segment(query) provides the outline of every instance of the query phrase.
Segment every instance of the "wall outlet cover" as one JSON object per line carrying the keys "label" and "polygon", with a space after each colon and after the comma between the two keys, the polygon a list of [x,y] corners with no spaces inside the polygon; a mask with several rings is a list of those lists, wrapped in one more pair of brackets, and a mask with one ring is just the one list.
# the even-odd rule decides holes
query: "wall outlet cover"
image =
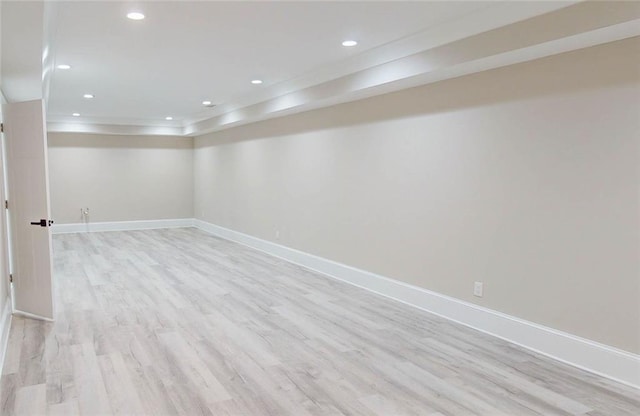
{"label": "wall outlet cover", "polygon": [[474,288],[473,292],[474,296],[481,297],[483,296],[483,282],[477,282],[477,280],[474,284]]}

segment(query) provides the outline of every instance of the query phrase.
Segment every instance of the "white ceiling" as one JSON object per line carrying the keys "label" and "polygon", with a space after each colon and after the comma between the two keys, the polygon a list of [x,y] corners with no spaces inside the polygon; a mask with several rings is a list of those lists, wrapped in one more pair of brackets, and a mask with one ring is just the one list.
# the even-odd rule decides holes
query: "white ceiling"
{"label": "white ceiling", "polygon": [[[10,101],[26,99],[24,73],[34,73],[34,61],[47,73],[40,55],[25,64],[25,52],[45,48],[50,62],[71,65],[73,69],[52,71],[47,117],[55,131],[110,132],[116,134],[198,134],[284,114],[386,92],[640,34],[640,10],[632,5],[602,6],[571,1],[511,1],[489,2],[472,1],[374,2],[197,2],[175,1],[133,2],[49,2],[36,13],[22,2],[2,2],[2,88]],[[28,38],[36,19],[44,19],[43,43]],[[127,11],[140,10],[147,16],[142,22],[126,19]],[[350,49],[340,45],[344,39],[356,39],[360,44]],[[201,102],[208,99],[219,105],[214,108],[203,108]],[[251,85],[251,79],[264,79],[262,86]],[[96,95],[91,101],[81,97],[86,92]],[[553,24],[561,28],[555,34]]]}
{"label": "white ceiling", "polygon": [[[187,119],[202,118],[209,114],[200,103],[205,99],[221,104],[300,76],[316,69],[423,30],[428,27],[487,6],[482,2],[139,2],[63,2],[58,5],[55,61],[72,65],[72,70],[54,72],[49,111],[51,118],[66,118],[76,111],[93,120],[111,123],[165,123],[164,116],[173,116],[177,123]],[[147,18],[133,22],[125,17],[128,10],[141,10]],[[357,39],[360,45],[346,49],[340,43],[346,39]],[[90,101],[81,98],[88,91],[97,97]],[[257,78],[265,81],[261,86],[252,85],[250,81]]]}

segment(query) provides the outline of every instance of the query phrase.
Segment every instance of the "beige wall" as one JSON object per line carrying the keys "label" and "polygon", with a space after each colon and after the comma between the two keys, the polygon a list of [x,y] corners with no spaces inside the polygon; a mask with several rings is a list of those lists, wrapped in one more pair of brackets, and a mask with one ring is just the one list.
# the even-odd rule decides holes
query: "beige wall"
{"label": "beige wall", "polygon": [[[640,41],[636,38],[578,51],[347,104],[245,126],[195,138],[195,214],[200,219],[422,287],[633,352],[640,353],[640,221],[639,217],[640,117]],[[473,281],[485,281],[485,297],[472,297]]]}
{"label": "beige wall", "polygon": [[82,222],[80,209],[87,206],[90,210],[91,222],[193,218],[193,142],[192,138],[172,137],[123,136],[64,133],[49,133],[49,168],[52,217],[59,224]]}

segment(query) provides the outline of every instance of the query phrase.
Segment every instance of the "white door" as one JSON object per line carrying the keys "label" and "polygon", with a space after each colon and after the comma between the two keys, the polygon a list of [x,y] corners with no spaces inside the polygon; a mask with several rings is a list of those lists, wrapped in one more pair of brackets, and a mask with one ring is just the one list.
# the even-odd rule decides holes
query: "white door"
{"label": "white door", "polygon": [[46,126],[43,100],[30,101],[3,105],[3,119],[7,170],[9,222],[11,245],[14,305],[15,310],[38,318],[53,319],[53,303],[50,216]]}

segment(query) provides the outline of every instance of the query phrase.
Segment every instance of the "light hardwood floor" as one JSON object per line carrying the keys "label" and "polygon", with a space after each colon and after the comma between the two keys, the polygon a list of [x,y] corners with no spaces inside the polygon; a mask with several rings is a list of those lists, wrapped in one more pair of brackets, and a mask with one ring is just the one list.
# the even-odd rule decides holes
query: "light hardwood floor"
{"label": "light hardwood floor", "polygon": [[14,317],[7,356],[0,382],[0,412],[3,416],[16,415],[298,415],[640,415],[640,392],[524,350],[513,345],[421,311],[312,272],[257,251],[190,229],[58,235],[54,237],[54,262],[57,291],[57,312],[54,324]]}

